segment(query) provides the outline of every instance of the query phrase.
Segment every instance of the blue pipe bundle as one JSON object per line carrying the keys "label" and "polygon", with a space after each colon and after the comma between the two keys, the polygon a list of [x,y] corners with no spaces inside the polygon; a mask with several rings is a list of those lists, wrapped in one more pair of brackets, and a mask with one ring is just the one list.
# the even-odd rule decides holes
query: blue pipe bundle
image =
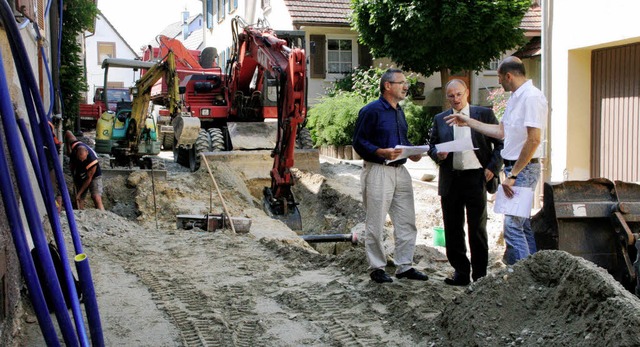
{"label": "blue pipe bundle", "polygon": [[[21,266],[44,338],[48,345],[56,347],[59,343],[43,295],[43,290],[50,294],[58,324],[66,346],[89,345],[74,279],[66,255],[66,246],[56,206],[52,183],[49,179],[47,157],[55,158],[57,154],[43,105],[25,47],[11,9],[6,0],[1,0],[0,5],[0,17],[8,36],[31,128],[30,135],[24,121],[15,115],[6,83],[6,76],[2,65],[0,71],[0,108],[3,131],[0,135],[0,141],[6,139],[13,166],[15,182],[11,181],[9,159],[3,148],[0,152],[1,177],[0,186],[7,216]],[[90,328],[92,344],[96,346],[104,346],[98,307],[88,262],[83,252],[64,176],[59,161],[52,160],[56,178],[63,200],[76,254],[84,256],[76,262]],[[29,181],[29,174],[22,147],[26,148],[53,231],[54,237],[62,258],[63,274],[67,297],[70,302],[66,303],[51,256],[36,203],[37,199]],[[18,198],[13,188],[14,182],[17,187],[34,245],[37,257],[31,257],[18,210]],[[43,289],[37,280],[36,265],[43,269],[44,277],[39,280],[47,287]],[[75,332],[66,305],[71,307],[74,316]],[[38,259],[35,265],[33,259]]]}

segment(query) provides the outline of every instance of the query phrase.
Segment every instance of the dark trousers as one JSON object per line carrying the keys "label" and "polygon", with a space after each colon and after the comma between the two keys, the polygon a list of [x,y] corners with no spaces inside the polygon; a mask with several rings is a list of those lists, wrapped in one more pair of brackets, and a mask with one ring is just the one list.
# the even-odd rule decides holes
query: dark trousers
{"label": "dark trousers", "polygon": [[[453,171],[452,185],[447,195],[441,197],[446,243],[446,253],[451,266],[464,278],[469,278],[472,269],[472,279],[476,280],[486,275],[488,260],[488,246],[486,226],[487,218],[487,205],[484,170],[479,169],[475,170]],[[465,222],[465,209],[468,229],[471,262],[467,256],[467,251],[464,226]]]}

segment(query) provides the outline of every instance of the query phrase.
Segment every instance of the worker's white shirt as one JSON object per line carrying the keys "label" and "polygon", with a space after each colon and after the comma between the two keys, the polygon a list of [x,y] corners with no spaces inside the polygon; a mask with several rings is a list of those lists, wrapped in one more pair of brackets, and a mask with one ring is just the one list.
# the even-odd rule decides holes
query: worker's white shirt
{"label": "worker's white shirt", "polygon": [[[458,170],[465,170],[483,168],[473,150],[467,150],[462,152],[453,152],[453,169]],[[454,135],[454,140],[457,140],[467,138],[471,138],[471,127],[466,126],[461,127],[454,125],[453,129]],[[458,112],[452,109],[453,113],[458,113],[470,116],[470,108],[468,104]]]}
{"label": "worker's white shirt", "polygon": [[[503,117],[501,121],[504,127],[504,147],[501,152],[502,157],[507,160],[517,160],[527,139],[527,127],[531,127],[544,129],[547,121],[548,111],[548,103],[543,93],[533,85],[530,79],[513,92],[508,102]],[[538,158],[542,156],[542,146],[538,146],[533,158]]]}

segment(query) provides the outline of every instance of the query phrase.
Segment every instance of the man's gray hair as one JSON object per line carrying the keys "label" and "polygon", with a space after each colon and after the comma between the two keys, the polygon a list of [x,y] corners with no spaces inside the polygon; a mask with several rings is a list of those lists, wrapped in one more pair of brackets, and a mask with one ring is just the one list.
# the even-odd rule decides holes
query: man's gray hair
{"label": "man's gray hair", "polygon": [[381,96],[384,92],[384,83],[387,82],[393,82],[393,78],[394,74],[400,73],[404,73],[401,69],[393,68],[388,68],[383,74],[381,78],[379,87]]}
{"label": "man's gray hair", "polygon": [[466,84],[463,80],[459,79],[452,79],[446,83],[444,90],[446,92],[450,86],[454,84],[458,84],[462,85],[465,89],[469,89],[468,88]]}

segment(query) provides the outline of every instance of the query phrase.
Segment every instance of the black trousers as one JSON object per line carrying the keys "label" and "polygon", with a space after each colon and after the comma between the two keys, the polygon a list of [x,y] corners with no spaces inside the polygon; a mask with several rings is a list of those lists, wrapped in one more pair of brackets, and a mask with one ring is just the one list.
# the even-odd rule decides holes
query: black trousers
{"label": "black trousers", "polygon": [[[446,255],[451,265],[459,275],[467,279],[473,270],[472,279],[476,280],[486,275],[488,260],[488,246],[486,226],[487,218],[487,203],[484,170],[479,169],[475,170],[454,171],[452,184],[447,195],[441,197],[446,243]],[[467,256],[467,251],[464,226],[465,222],[465,210],[468,229],[471,262]]]}

